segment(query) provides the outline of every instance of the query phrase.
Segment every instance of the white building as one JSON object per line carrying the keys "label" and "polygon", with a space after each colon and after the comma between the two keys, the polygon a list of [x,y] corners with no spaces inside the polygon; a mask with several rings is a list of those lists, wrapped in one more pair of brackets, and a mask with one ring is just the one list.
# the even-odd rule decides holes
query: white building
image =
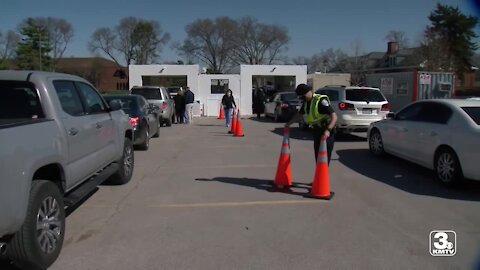
{"label": "white building", "polygon": [[195,94],[195,98],[203,109],[203,116],[218,116],[220,105],[220,101],[226,89],[231,89],[234,95],[236,103],[239,108],[242,115],[252,115],[252,92],[254,85],[261,86],[266,83],[282,91],[295,89],[296,85],[303,83],[307,83],[307,66],[303,65],[241,65],[239,70],[240,74],[200,74],[200,67],[197,65],[129,65],[129,88],[143,85],[144,77],[186,77],[187,84]]}

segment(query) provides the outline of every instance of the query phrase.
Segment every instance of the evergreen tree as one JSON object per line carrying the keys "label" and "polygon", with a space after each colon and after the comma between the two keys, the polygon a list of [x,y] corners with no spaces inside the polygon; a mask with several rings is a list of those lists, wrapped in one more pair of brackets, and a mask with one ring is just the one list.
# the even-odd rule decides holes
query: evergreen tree
{"label": "evergreen tree", "polygon": [[474,51],[479,49],[473,40],[478,36],[474,30],[478,21],[477,17],[464,15],[459,8],[441,4],[437,4],[436,10],[431,13],[429,17],[431,25],[427,27],[425,35],[427,41],[423,44],[424,52],[435,52],[435,56],[430,55],[427,60],[436,64],[432,65],[444,71],[455,71],[461,76],[471,68]]}
{"label": "evergreen tree", "polygon": [[49,54],[52,50],[49,38],[48,31],[46,27],[37,23],[33,18],[28,18],[21,27],[20,32],[22,38],[18,45],[16,53],[17,57],[16,59],[19,68],[25,70],[39,70],[50,71],[52,68],[52,60]]}

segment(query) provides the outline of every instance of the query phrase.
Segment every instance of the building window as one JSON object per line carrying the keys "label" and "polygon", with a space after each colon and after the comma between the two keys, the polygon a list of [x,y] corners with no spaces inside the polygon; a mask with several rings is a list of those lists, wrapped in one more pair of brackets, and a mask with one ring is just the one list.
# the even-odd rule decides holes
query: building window
{"label": "building window", "polygon": [[229,80],[227,79],[212,79],[211,82],[211,94],[224,94],[229,88]]}
{"label": "building window", "polygon": [[402,96],[404,96],[408,94],[408,83],[406,82],[399,82],[397,86],[396,94]]}

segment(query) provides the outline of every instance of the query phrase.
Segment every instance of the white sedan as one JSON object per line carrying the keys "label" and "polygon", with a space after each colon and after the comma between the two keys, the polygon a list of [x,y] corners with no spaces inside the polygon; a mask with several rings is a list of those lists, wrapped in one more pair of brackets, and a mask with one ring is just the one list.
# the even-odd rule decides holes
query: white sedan
{"label": "white sedan", "polygon": [[446,185],[452,185],[459,182],[463,177],[474,180],[480,180],[480,100],[435,99],[415,102],[407,106],[396,114],[390,113],[386,119],[371,124],[368,131],[369,146],[371,153],[377,156],[388,153],[410,161],[431,169],[435,171],[438,179]]}

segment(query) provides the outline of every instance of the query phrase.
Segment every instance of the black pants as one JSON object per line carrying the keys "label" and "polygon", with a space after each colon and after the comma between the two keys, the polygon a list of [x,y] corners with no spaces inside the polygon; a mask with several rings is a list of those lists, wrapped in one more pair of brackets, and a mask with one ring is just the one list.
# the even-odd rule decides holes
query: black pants
{"label": "black pants", "polygon": [[[320,145],[320,140],[325,130],[320,128],[313,128],[312,132],[313,136],[314,144],[314,148],[315,160],[317,161],[318,154]],[[327,145],[327,149],[328,163],[329,165],[331,158],[331,154],[333,150],[335,139],[334,132],[332,131],[326,141]]]}

